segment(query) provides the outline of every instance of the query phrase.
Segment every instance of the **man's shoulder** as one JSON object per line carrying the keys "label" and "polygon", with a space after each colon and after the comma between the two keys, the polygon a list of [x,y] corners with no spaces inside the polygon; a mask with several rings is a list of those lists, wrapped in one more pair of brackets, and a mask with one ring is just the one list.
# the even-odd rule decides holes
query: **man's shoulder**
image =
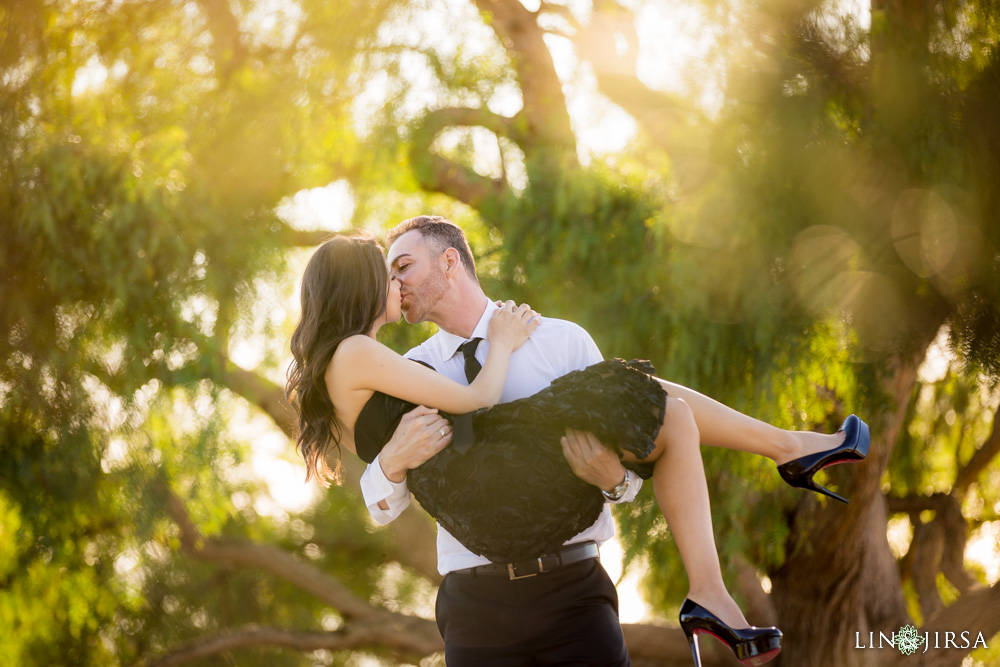
{"label": "man's shoulder", "polygon": [[570,321],[553,318],[544,318],[541,325],[533,331],[529,340],[542,351],[549,364],[560,374],[579,369],[601,361],[602,355],[593,338],[582,326]]}
{"label": "man's shoulder", "polygon": [[571,321],[555,318],[547,317],[543,317],[542,325],[535,329],[531,336],[559,336],[567,338],[576,338],[591,339],[589,332],[577,323]]}

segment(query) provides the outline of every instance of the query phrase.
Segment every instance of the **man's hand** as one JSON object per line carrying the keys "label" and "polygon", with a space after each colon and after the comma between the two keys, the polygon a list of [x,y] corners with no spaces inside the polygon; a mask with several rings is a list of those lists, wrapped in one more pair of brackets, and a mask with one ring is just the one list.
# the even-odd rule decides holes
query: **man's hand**
{"label": "man's hand", "polygon": [[403,416],[391,439],[386,444],[379,455],[379,461],[387,478],[397,484],[405,480],[407,471],[417,467],[435,455],[452,441],[452,430],[449,422],[439,415],[437,410],[419,406]]}
{"label": "man's hand", "polygon": [[567,429],[566,434],[561,440],[564,455],[575,475],[581,479],[610,493],[625,478],[626,470],[615,452],[605,446],[590,432]]}

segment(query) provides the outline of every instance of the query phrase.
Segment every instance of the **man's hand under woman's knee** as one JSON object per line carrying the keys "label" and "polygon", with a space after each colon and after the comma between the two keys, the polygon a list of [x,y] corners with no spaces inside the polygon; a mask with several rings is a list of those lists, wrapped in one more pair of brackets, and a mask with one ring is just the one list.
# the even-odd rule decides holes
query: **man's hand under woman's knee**
{"label": "man's hand under woman's knee", "polygon": [[567,429],[566,434],[561,440],[564,455],[575,475],[581,479],[609,493],[624,480],[626,469],[615,452],[602,444],[595,435],[589,432]]}

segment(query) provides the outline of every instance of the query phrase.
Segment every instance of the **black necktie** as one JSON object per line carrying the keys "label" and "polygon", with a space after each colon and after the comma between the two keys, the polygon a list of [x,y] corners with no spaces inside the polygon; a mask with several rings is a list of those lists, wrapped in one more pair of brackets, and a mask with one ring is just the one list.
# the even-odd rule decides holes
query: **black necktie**
{"label": "black necktie", "polygon": [[473,338],[460,346],[459,349],[463,352],[465,364],[465,374],[470,385],[481,371],[482,367],[475,357],[475,353],[482,338]]}
{"label": "black necktie", "polygon": [[[453,420],[453,437],[451,447],[461,453],[467,452],[474,442],[474,436],[471,413],[455,416]],[[459,348],[463,353],[465,365],[465,374],[470,385],[482,368],[475,356],[475,352],[482,338],[474,338],[462,344]]]}

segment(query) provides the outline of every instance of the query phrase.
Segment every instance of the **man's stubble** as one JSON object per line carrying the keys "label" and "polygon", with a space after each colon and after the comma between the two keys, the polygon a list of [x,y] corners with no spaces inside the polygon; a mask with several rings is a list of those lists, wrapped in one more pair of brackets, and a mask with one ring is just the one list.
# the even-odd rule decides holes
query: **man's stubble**
{"label": "man's stubble", "polygon": [[421,285],[409,291],[410,297],[409,303],[403,314],[407,323],[414,324],[426,321],[430,321],[439,324],[433,311],[447,292],[448,283],[443,271],[436,267],[436,271],[430,275]]}

